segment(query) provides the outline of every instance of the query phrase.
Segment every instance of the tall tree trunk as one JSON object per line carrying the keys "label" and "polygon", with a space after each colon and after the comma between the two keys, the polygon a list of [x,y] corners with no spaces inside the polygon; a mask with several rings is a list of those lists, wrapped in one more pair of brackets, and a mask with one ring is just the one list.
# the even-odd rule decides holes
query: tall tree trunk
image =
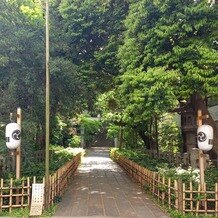
{"label": "tall tree trunk", "polygon": [[146,149],[150,150],[151,149],[150,142],[150,138],[146,135],[144,131],[140,130],[139,132],[138,130],[139,135],[143,141],[146,148]]}
{"label": "tall tree trunk", "polygon": [[155,118],[155,138],[156,150],[159,155],[159,150],[158,137],[158,119],[156,115]]}
{"label": "tall tree trunk", "polygon": [[123,138],[123,126],[120,126],[119,139],[119,149],[122,149],[123,147],[123,141],[124,143]]}

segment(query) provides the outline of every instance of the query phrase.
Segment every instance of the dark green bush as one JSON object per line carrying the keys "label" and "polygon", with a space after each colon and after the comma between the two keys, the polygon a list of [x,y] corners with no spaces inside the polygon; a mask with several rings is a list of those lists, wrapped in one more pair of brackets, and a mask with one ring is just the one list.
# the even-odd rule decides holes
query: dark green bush
{"label": "dark green bush", "polygon": [[111,149],[111,155],[113,156],[115,152],[117,155],[121,155],[124,156],[133,161],[149,169],[150,170],[154,171],[158,171],[159,166],[160,167],[167,166],[169,167],[173,165],[172,164],[168,162],[164,159],[155,159],[146,154],[141,151],[136,151],[124,149],[119,150],[117,149]]}
{"label": "dark green bush", "polygon": [[[199,177],[199,172],[197,172],[197,169],[194,169],[190,167],[188,170],[184,170],[180,167],[176,167],[174,166],[166,160],[164,159],[155,159],[146,154],[139,151],[128,150],[124,149],[120,150],[117,148],[113,148],[110,152],[112,158],[116,155],[121,155],[127,157],[127,158],[152,171],[157,171],[167,177],[169,177],[175,180],[179,179],[188,184],[191,180],[196,183],[196,187],[198,184]],[[211,167],[205,170],[205,181],[207,185],[208,190],[214,190],[215,188],[215,183],[218,182],[218,169],[214,167]]]}
{"label": "dark green bush", "polygon": [[[54,145],[50,147],[51,152],[49,164],[50,173],[52,173],[54,172],[65,164],[75,156],[79,153],[84,153],[84,150],[81,148],[65,148],[61,146],[54,146]],[[43,177],[45,173],[45,164],[44,162],[36,163],[38,162],[33,162],[31,163],[23,169],[23,175],[31,177],[32,176]]]}

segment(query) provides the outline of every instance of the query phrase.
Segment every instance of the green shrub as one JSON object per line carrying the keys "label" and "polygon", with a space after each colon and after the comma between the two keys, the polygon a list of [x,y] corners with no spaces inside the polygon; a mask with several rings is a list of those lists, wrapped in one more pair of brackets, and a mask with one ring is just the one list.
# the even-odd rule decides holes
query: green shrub
{"label": "green shrub", "polygon": [[179,151],[180,150],[180,146],[182,142],[181,132],[180,128],[181,129],[178,125],[177,115],[174,113],[166,113],[164,114],[163,114],[159,121],[158,128],[158,143],[160,146],[159,150],[160,149],[162,151],[169,151],[174,153]]}
{"label": "green shrub", "polygon": [[81,137],[77,135],[74,135],[72,138],[68,139],[69,145],[68,143],[69,147],[74,147],[72,148],[79,147],[80,147],[81,141]]}
{"label": "green shrub", "polygon": [[113,139],[119,136],[119,130],[120,130],[119,126],[113,124],[109,124],[107,127],[107,136],[109,139]]}
{"label": "green shrub", "polygon": [[50,171],[53,172],[57,170],[59,168],[65,164],[75,156],[79,153],[84,153],[84,149],[80,148],[73,148],[69,147],[65,148],[61,146],[51,146],[51,148],[50,148],[52,152],[51,151],[50,164]]}
{"label": "green shrub", "polygon": [[85,140],[87,144],[91,144],[93,140],[95,135],[99,132],[102,124],[101,124],[100,120],[94,119],[89,115],[87,114],[83,114],[79,116],[78,121],[78,123],[82,126],[79,128],[84,128],[84,140]]}
{"label": "green shrub", "polygon": [[208,187],[209,188],[214,190],[215,186],[215,182],[216,184],[218,181],[218,168],[213,166],[210,167],[205,170],[205,181]]}
{"label": "green shrub", "polygon": [[200,171],[198,169],[194,169],[191,167],[190,167],[186,170],[181,167],[170,168],[164,167],[166,168],[162,167],[164,168],[159,168],[158,171],[160,174],[168,178],[170,178],[174,180],[181,180],[183,182],[187,182],[189,183],[191,181],[196,182],[198,184],[200,181]]}
{"label": "green shrub", "polygon": [[69,119],[64,117],[60,115],[57,115],[53,121],[51,136],[51,143],[53,144],[57,144],[63,146],[68,146],[68,140],[71,138],[70,133],[70,128],[72,124],[71,123]]}
{"label": "green shrub", "polygon": [[[57,146],[53,145],[51,147],[50,145],[51,154],[49,158],[49,167],[50,173],[53,173],[54,172],[65,164],[75,156],[80,153],[83,155],[85,151],[81,148],[73,148],[69,147],[65,148],[61,146]],[[43,162],[38,163],[34,162],[33,162],[23,168],[23,175],[31,177],[32,176],[43,177],[45,174],[45,163]]]}
{"label": "green shrub", "polygon": [[124,156],[133,161],[150,170],[155,171],[159,171],[157,170],[161,167],[172,167],[171,163],[168,163],[167,160],[163,159],[155,159],[146,154],[141,151],[136,151],[124,149],[121,150],[117,149],[111,149],[111,151],[110,151],[112,158],[114,154],[119,155],[120,155]]}
{"label": "green shrub", "polygon": [[[112,158],[116,156],[117,158],[120,154],[121,155],[131,160],[148,169],[152,171],[156,171],[165,176],[174,180],[178,180],[179,179],[183,181],[188,183],[191,181],[193,181],[197,188],[200,180],[199,169],[194,169],[190,167],[186,170],[181,168],[182,167],[176,167],[174,166],[166,160],[164,159],[155,159],[146,154],[141,152],[142,151],[130,150],[125,149],[119,150],[118,148],[114,148],[110,150],[110,154]],[[215,188],[215,184],[218,180],[218,169],[214,167],[210,167],[205,170],[205,181],[207,185],[207,189],[210,190],[214,190]]]}

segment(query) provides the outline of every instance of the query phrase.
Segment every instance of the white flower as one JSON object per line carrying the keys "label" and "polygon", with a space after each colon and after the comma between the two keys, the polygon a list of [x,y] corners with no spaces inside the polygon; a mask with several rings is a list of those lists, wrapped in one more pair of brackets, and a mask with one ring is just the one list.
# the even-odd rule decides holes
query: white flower
{"label": "white flower", "polygon": [[177,167],[176,169],[176,173],[179,175],[187,173],[187,171],[186,170],[181,168],[182,167]]}

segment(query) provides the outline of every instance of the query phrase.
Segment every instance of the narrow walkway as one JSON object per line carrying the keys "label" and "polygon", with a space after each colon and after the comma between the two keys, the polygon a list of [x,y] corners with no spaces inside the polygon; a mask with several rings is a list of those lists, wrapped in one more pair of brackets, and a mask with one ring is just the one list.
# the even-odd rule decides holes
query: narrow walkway
{"label": "narrow walkway", "polygon": [[168,218],[168,216],[161,211],[153,202],[146,197],[146,195],[139,186],[130,179],[120,167],[109,158],[108,153],[108,148],[92,148],[88,151],[88,155],[83,160],[77,172],[57,209],[56,214],[52,217],[121,217],[126,218],[130,217],[139,218]]}

